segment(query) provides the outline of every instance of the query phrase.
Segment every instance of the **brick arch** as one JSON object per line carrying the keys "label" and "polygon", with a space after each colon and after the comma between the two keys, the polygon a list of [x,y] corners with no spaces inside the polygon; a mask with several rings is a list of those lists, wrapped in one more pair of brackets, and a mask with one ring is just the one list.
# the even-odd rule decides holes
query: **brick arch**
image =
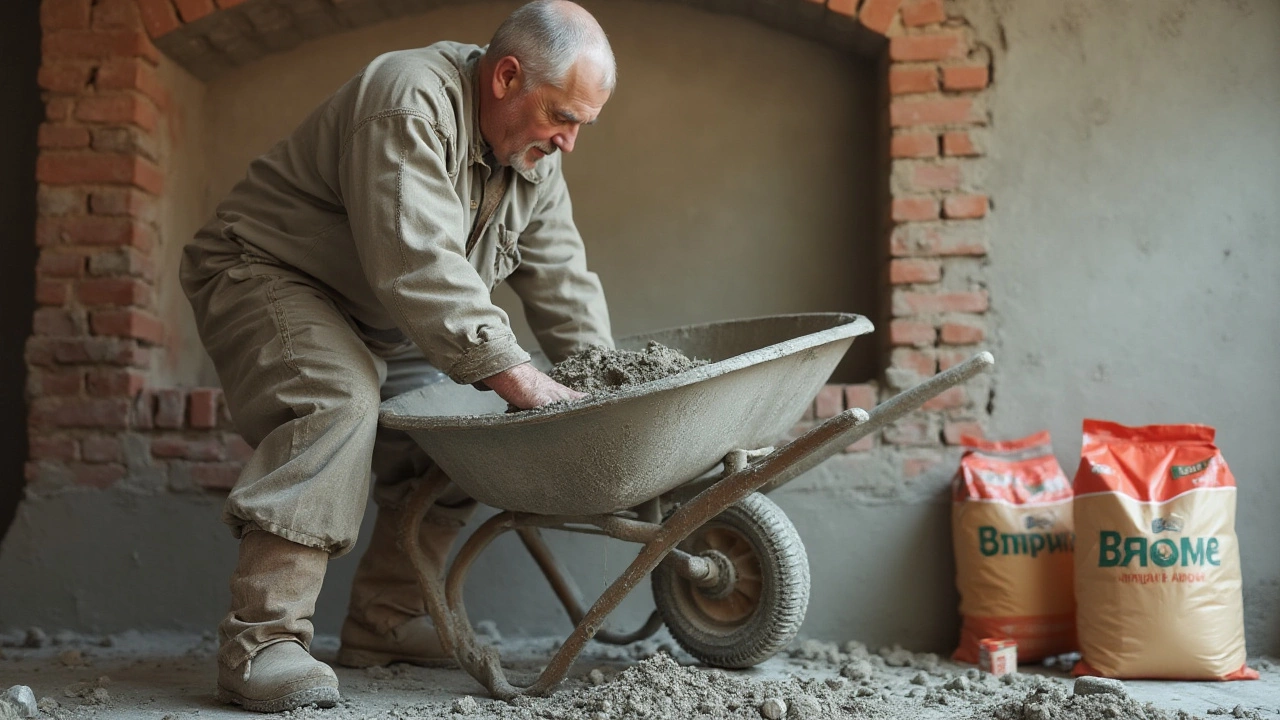
{"label": "brick arch", "polygon": [[[440,5],[440,0],[136,0],[144,27],[155,45],[198,77],[207,79],[230,67],[246,64],[270,53],[289,49],[302,42],[372,23],[427,11]],[[840,46],[851,46],[871,55],[875,50],[876,39],[883,40],[899,17],[901,0],[830,0],[826,3],[807,0],[674,0],[684,4],[753,17],[765,23],[811,39]]]}
{"label": "brick arch", "polygon": [[[230,488],[250,450],[229,425],[218,388],[159,387],[152,370],[170,332],[157,313],[157,283],[158,246],[186,239],[160,237],[158,218],[165,196],[163,128],[172,108],[159,68],[163,54],[204,78],[307,39],[431,7],[434,0],[42,0],[43,57],[38,79],[47,110],[38,138],[37,308],[27,348],[30,447],[26,472],[29,493],[42,494],[76,486],[154,491],[199,492]],[[876,334],[887,347],[887,370],[877,382],[824,387],[805,422],[806,426],[851,406],[867,406],[969,355],[986,341],[988,300],[983,274],[988,202],[978,170],[988,122],[984,99],[990,79],[989,50],[975,41],[965,20],[938,0],[689,0],[695,6],[754,17],[770,26],[875,55],[884,67],[885,240],[882,252],[892,320]],[[922,411],[847,451],[888,453],[906,478],[936,466],[963,433],[980,432],[991,397],[983,385],[972,383],[936,398]]]}

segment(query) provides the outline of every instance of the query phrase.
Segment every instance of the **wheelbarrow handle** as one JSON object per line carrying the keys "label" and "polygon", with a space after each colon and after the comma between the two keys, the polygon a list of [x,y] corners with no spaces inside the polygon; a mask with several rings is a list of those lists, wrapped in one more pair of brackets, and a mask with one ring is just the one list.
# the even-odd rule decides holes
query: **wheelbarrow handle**
{"label": "wheelbarrow handle", "polygon": [[788,445],[802,451],[802,457],[778,471],[774,477],[760,487],[759,492],[768,493],[782,486],[811,469],[854,442],[895,422],[946,390],[962,383],[993,366],[995,361],[991,353],[985,351],[898,394],[876,407],[869,413],[860,408],[852,408],[839,414],[801,436]]}

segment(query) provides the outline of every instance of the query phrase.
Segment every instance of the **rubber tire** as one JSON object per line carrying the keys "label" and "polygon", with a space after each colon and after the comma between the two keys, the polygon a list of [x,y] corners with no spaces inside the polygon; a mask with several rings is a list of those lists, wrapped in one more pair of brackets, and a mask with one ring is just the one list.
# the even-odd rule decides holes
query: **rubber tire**
{"label": "rubber tire", "polygon": [[[739,625],[731,628],[715,627],[687,597],[696,590],[669,565],[661,563],[650,576],[656,606],[673,637],[684,650],[707,665],[730,669],[748,668],[763,662],[788,646],[800,629],[806,613],[810,589],[810,575],[806,552],[800,537],[782,509],[762,494],[753,493],[716,516],[707,525],[724,524],[742,534],[752,546],[759,560],[762,580],[761,596],[756,610]],[[685,551],[701,528],[678,546]]]}

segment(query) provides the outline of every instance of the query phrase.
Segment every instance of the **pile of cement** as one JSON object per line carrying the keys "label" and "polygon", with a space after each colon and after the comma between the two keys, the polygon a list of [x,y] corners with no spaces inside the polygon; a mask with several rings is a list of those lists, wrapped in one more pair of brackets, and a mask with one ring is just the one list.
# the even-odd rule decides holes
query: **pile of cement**
{"label": "pile of cement", "polygon": [[584,684],[567,683],[565,689],[548,698],[519,697],[509,704],[471,695],[455,700],[450,707],[426,706],[403,708],[406,717],[448,718],[479,717],[506,720],[609,720],[615,718],[670,718],[676,720],[782,720],[791,720],[968,717],[998,720],[1189,720],[1192,716],[1180,711],[1171,714],[1127,697],[1123,691],[1076,696],[1069,682],[1039,675],[1016,674],[997,677],[940,660],[935,654],[914,654],[895,646],[871,653],[860,643],[847,643],[843,649],[831,643],[805,641],[787,654],[812,666],[839,670],[828,677],[753,678],[750,673],[734,673],[680,665],[669,655],[660,652],[609,678],[598,669],[590,671]]}
{"label": "pile of cement", "polygon": [[651,341],[643,351],[614,350],[592,347],[578,352],[555,365],[548,374],[556,381],[577,391],[593,396],[628,386],[656,380],[707,364],[707,361],[690,359],[678,351]]}

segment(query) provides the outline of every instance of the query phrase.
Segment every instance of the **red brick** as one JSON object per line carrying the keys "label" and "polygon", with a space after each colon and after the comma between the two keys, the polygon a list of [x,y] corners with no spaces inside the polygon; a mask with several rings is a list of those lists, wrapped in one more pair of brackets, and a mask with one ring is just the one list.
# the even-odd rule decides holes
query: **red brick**
{"label": "red brick", "polygon": [[904,197],[902,198],[894,198],[892,202],[892,219],[896,222],[926,221],[939,219],[939,204],[937,200],[929,197]]}
{"label": "red brick", "polygon": [[976,313],[986,312],[989,306],[987,291],[940,293],[931,293],[897,290],[893,293],[893,315],[898,316],[924,315],[949,312]]}
{"label": "red brick", "polygon": [[953,409],[967,406],[969,402],[969,398],[966,389],[960,386],[950,388],[935,396],[922,405],[922,409],[927,411]]}
{"label": "red brick", "polygon": [[145,387],[147,378],[144,374],[130,370],[97,369],[89,372],[87,378],[87,387],[89,395],[101,397],[136,397]]}
{"label": "red brick", "polygon": [[989,68],[984,65],[962,65],[943,67],[943,87],[950,91],[963,91],[980,90],[987,87],[989,80]]}
{"label": "red brick", "polygon": [[941,349],[937,352],[939,364],[939,369],[944,371],[962,363],[970,358],[974,354],[972,350],[966,349],[962,350],[956,349]]}
{"label": "red brick", "polygon": [[901,0],[865,0],[859,12],[859,20],[866,27],[881,35],[886,35],[898,10]]}
{"label": "red brick", "polygon": [[163,323],[154,315],[135,309],[123,309],[121,310],[105,310],[91,313],[91,327],[94,333],[100,335],[133,338],[155,344],[163,343],[164,333]]}
{"label": "red brick", "polygon": [[93,67],[91,63],[46,63],[41,66],[38,72],[38,83],[40,88],[57,93],[82,93],[88,84]]}
{"label": "red brick", "polygon": [[178,429],[182,427],[185,414],[185,405],[186,395],[182,390],[169,388],[157,390],[153,392],[156,404],[154,420],[156,427],[167,429]]}
{"label": "red brick", "polygon": [[890,239],[890,251],[895,257],[914,256],[981,256],[987,253],[986,235],[981,224],[965,221],[939,223],[920,223],[901,225],[893,229]]}
{"label": "red brick", "polygon": [[37,265],[37,274],[46,277],[73,278],[83,277],[86,264],[86,258],[83,254],[75,253],[56,253],[45,250],[41,252]]}
{"label": "red brick", "polygon": [[815,417],[819,420],[824,420],[835,416],[844,410],[843,403],[843,387],[839,385],[828,384],[821,389],[815,399]]}
{"label": "red brick", "polygon": [[137,0],[139,10],[143,24],[151,38],[159,37],[179,28],[183,24],[178,18],[175,8],[170,0]]}
{"label": "red brick", "polygon": [[76,484],[103,489],[107,489],[125,477],[126,469],[123,465],[115,464],[87,464],[73,463],[71,466]]}
{"label": "red brick", "polygon": [[40,215],[49,216],[56,216],[72,214],[84,214],[88,207],[88,191],[82,188],[74,187],[55,187],[47,185],[40,185],[37,194],[37,210]]}
{"label": "red brick", "polygon": [[140,157],[118,154],[49,152],[40,154],[37,160],[37,181],[54,185],[107,184],[132,185],[158,195],[163,191],[163,174],[156,165]]}
{"label": "red brick", "polygon": [[970,97],[949,97],[940,99],[920,100],[895,100],[890,103],[890,122],[893,127],[902,127],[922,125],[944,125],[967,124],[980,122],[981,118]]}
{"label": "red brick", "polygon": [[890,93],[894,95],[933,92],[938,90],[939,86],[936,66],[917,67],[891,66],[889,70],[888,79]]}
{"label": "red brick", "polygon": [[931,350],[896,348],[890,353],[890,367],[908,371],[918,377],[923,378],[932,377],[937,371],[936,354]]}
{"label": "red brick", "polygon": [[37,304],[48,306],[61,306],[66,304],[70,298],[70,283],[43,279],[37,279],[35,296]]}
{"label": "red brick", "polygon": [[253,448],[240,436],[229,432],[225,437],[225,444],[228,458],[234,461],[243,463],[248,461],[254,452]]}
{"label": "red brick", "polygon": [[983,428],[977,421],[949,421],[944,423],[943,434],[946,444],[951,445],[958,445],[962,444],[962,438],[968,437],[977,438],[981,438],[985,437]]}
{"label": "red brick", "polygon": [[898,421],[884,430],[884,438],[887,443],[904,446],[930,446],[939,444],[936,430],[932,421],[926,417],[909,417]]}
{"label": "red brick", "polygon": [[877,404],[877,386],[871,382],[861,384],[851,384],[845,386],[845,408],[861,408],[867,410],[873,409]]}
{"label": "red brick", "polygon": [[970,133],[961,131],[943,133],[943,145],[944,153],[948,156],[976,156],[982,154],[974,142]]}
{"label": "red brick", "polygon": [[198,388],[190,390],[189,423],[190,427],[196,429],[211,429],[217,427],[218,411],[218,404],[221,391],[215,388]]}
{"label": "red brick", "polygon": [[79,371],[53,372],[46,371],[40,374],[39,379],[40,394],[48,396],[64,396],[79,395],[83,387],[83,373]]}
{"label": "red brick", "polygon": [[104,59],[126,57],[138,57],[146,59],[153,63],[158,63],[160,58],[158,51],[144,32],[119,30],[108,31],[100,30],[62,30],[45,34],[42,45],[42,51],[45,57],[62,58]]}
{"label": "red brick", "polygon": [[848,453],[853,453],[868,452],[875,449],[875,434],[873,433],[862,438],[856,442],[845,447],[841,452]]}
{"label": "red brick", "polygon": [[932,323],[923,322],[914,320],[894,319],[890,325],[890,336],[891,344],[897,346],[932,346],[936,339],[936,331]]}
{"label": "red brick", "polygon": [[932,456],[928,457],[909,457],[903,459],[901,472],[904,478],[909,479],[917,477],[940,465],[943,462],[941,456]]}
{"label": "red brick", "polygon": [[46,120],[54,122],[64,122],[70,119],[71,113],[74,108],[74,99],[67,97],[52,97],[46,103]]}
{"label": "red brick", "polygon": [[89,259],[89,274],[96,276],[118,277],[123,276],[137,277],[149,282],[153,281],[155,276],[155,262],[149,254],[143,253],[131,247],[125,247],[109,252],[103,252],[95,254]]}
{"label": "red brick", "polygon": [[120,441],[117,437],[104,435],[92,435],[81,440],[82,457],[85,461],[96,463],[117,463],[123,461],[123,452]]}
{"label": "red brick", "polygon": [[44,352],[49,353],[51,361],[63,364],[106,364],[123,366],[144,367],[150,363],[150,353],[148,349],[140,347],[135,340],[105,337],[85,337],[85,338],[50,340],[48,347],[28,347],[38,356],[43,356]]}
{"label": "red brick", "polygon": [[168,91],[160,80],[155,69],[144,61],[132,59],[106,61],[99,69],[94,83],[99,90],[136,90],[152,100],[160,108],[165,108],[169,101]]}
{"label": "red brick", "polygon": [[33,334],[42,336],[59,337],[69,337],[83,334],[80,329],[74,316],[67,310],[61,308],[43,307],[35,310],[33,317]]}
{"label": "red brick", "polygon": [[941,278],[941,262],[937,260],[923,259],[910,259],[894,258],[890,264],[890,284],[933,283],[938,282]]}
{"label": "red brick", "polygon": [[115,94],[82,98],[78,103],[75,114],[76,119],[84,122],[123,125],[133,125],[148,131],[154,131],[158,121],[157,111],[149,100],[140,95],[132,93]]}
{"label": "red brick", "polygon": [[909,0],[902,8],[901,16],[904,24],[909,27],[917,27],[944,22],[946,16],[942,0]]}
{"label": "red brick", "polygon": [[904,36],[890,38],[889,52],[891,60],[901,62],[931,61],[964,58],[967,53],[967,42],[961,33],[948,32],[935,34]]}
{"label": "red brick", "polygon": [[125,399],[81,399],[59,398],[37,398],[32,403],[31,424],[38,427],[126,429],[128,425],[129,413],[129,401]]}
{"label": "red brick", "polygon": [[192,479],[200,486],[207,489],[226,490],[233,488],[242,470],[242,466],[237,463],[201,463],[192,466],[190,470]]}
{"label": "red brick", "polygon": [[92,19],[93,28],[103,30],[126,29],[137,29],[143,27],[138,7],[137,0],[95,0]]}
{"label": "red brick", "polygon": [[941,164],[918,164],[911,170],[909,182],[911,189],[916,191],[955,190],[960,186],[962,176],[960,166],[954,163],[943,163]]}
{"label": "red brick", "polygon": [[[851,17],[856,17],[858,3],[862,0],[828,0],[826,8],[832,12]],[[811,1],[817,2],[820,0],[812,0]]]}
{"label": "red brick", "polygon": [[74,460],[77,456],[77,443],[75,439],[62,435],[32,435],[29,440],[29,457],[33,460]]}
{"label": "red brick", "polygon": [[151,289],[148,284],[136,279],[128,278],[99,278],[83,280],[77,286],[77,295],[83,305],[105,305],[120,306],[145,305],[149,303]]}
{"label": "red brick", "polygon": [[169,436],[154,438],[151,443],[151,452],[154,457],[170,459],[184,459],[200,461],[216,461],[223,460],[225,456],[225,450],[223,444],[217,440],[207,438],[195,439]]}
{"label": "red brick", "polygon": [[982,326],[975,324],[952,322],[946,322],[941,327],[941,339],[943,343],[951,345],[964,345],[980,343],[985,339],[985,331]]}
{"label": "red brick", "polygon": [[108,246],[131,246],[148,251],[154,244],[154,231],[151,227],[128,218],[92,216],[72,216],[60,218],[42,218],[37,221],[37,245],[49,246],[54,244]]}
{"label": "red brick", "polygon": [[944,198],[944,213],[947,218],[956,219],[971,219],[985,216],[988,203],[986,195],[954,195]]}
{"label": "red brick", "polygon": [[213,0],[174,0],[174,3],[183,21],[188,23],[211,14],[216,11]]}
{"label": "red brick", "polygon": [[37,141],[38,147],[46,149],[75,149],[88,147],[90,139],[88,129],[83,127],[63,125],[55,125],[46,123],[39,126]]}
{"label": "red brick", "polygon": [[91,4],[90,0],[42,0],[40,10],[41,26],[44,31],[85,29],[89,27]]}
{"label": "red brick", "polygon": [[155,196],[130,187],[111,187],[95,189],[89,199],[89,206],[93,214],[112,216],[126,216],[135,218],[144,222],[153,222],[158,219],[159,201]]}
{"label": "red brick", "polygon": [[938,155],[939,142],[937,135],[925,133],[911,133],[909,134],[895,134],[891,140],[890,155],[895,158],[921,158],[934,157]]}

